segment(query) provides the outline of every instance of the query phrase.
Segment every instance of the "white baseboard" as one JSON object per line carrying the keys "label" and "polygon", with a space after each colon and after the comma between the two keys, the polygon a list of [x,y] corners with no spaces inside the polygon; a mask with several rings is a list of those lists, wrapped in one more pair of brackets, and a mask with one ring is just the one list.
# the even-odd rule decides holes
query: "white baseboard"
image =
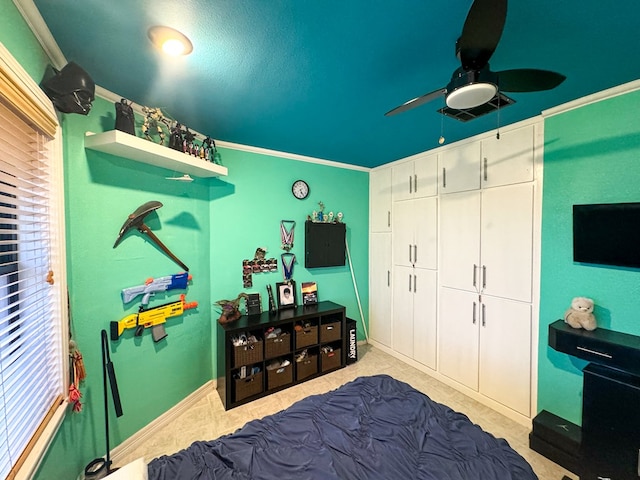
{"label": "white baseboard", "polygon": [[119,465],[120,461],[127,458],[137,449],[146,443],[160,431],[164,427],[168,425],[181,415],[187,411],[217,388],[217,384],[216,380],[210,380],[173,407],[158,417],[110,451],[111,462],[115,465]]}

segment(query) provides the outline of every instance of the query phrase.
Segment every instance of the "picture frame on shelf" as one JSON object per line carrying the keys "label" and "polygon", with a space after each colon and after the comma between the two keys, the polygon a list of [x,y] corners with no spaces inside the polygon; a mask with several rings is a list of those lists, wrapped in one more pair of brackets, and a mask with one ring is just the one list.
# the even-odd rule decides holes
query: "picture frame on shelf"
{"label": "picture frame on shelf", "polygon": [[318,299],[317,295],[318,291],[316,282],[302,282],[301,290],[303,305],[313,305],[318,303]]}
{"label": "picture frame on shelf", "polygon": [[280,282],[276,283],[277,297],[278,309],[284,309],[293,308],[297,306],[296,297],[296,285],[294,281],[287,281],[285,282]]}

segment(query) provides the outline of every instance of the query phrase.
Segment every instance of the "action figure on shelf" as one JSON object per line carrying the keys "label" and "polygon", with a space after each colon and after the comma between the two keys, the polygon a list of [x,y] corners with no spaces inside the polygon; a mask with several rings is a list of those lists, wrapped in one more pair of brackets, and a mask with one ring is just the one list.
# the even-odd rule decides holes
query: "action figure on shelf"
{"label": "action figure on shelf", "polygon": [[192,153],[195,137],[194,133],[190,131],[188,127],[185,127],[186,130],[183,133],[183,146],[182,151],[190,156]]}
{"label": "action figure on shelf", "polygon": [[116,116],[115,125],[115,129],[135,136],[134,113],[131,102],[124,98],[122,98],[120,102],[115,103]]}
{"label": "action figure on shelf", "polygon": [[214,155],[216,151],[216,147],[215,142],[209,135],[203,140],[204,154],[204,159],[207,161],[214,162]]}
{"label": "action figure on shelf", "polygon": [[170,122],[163,114],[159,108],[155,107],[149,107],[143,106],[142,110],[145,115],[144,121],[141,129],[143,134],[148,141],[153,141],[149,130],[154,127],[160,139],[158,143],[162,145],[164,142],[166,136],[162,126],[163,124],[168,129],[170,129]]}
{"label": "action figure on shelf", "polygon": [[244,297],[245,301],[248,296],[246,293],[240,293],[236,299],[232,300],[221,300],[214,303],[222,308],[222,312],[218,322],[223,325],[237,320],[240,318],[241,314],[239,308],[240,302]]}
{"label": "action figure on shelf", "polygon": [[170,132],[169,147],[175,150],[182,151],[183,147],[183,135],[182,126],[179,122],[175,122],[177,123],[170,129],[171,134]]}

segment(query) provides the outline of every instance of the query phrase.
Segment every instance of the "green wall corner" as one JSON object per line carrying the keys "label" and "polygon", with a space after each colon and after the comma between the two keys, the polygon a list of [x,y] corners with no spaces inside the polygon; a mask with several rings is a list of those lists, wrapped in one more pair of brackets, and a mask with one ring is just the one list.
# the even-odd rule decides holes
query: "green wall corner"
{"label": "green wall corner", "polygon": [[640,336],[638,270],[634,269],[574,263],[572,253],[572,204],[632,202],[640,201],[638,186],[640,175],[640,126],[637,113],[640,109],[640,91],[634,91],[568,111],[546,119],[545,124],[544,176],[542,218],[541,283],[540,304],[538,382],[538,411],[545,409],[577,424],[581,424],[582,398],[582,370],[587,362],[555,351],[548,346],[548,325],[563,316],[573,297],[586,296],[594,299],[596,307],[594,312],[600,327]]}

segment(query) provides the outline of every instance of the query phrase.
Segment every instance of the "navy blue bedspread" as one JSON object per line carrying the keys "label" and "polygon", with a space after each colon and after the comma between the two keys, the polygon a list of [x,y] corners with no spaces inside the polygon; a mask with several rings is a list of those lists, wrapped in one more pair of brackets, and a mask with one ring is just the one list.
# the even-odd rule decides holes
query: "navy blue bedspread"
{"label": "navy blue bedspread", "polygon": [[513,480],[537,479],[529,464],[502,439],[498,439],[471,422],[466,416],[432,400],[409,385],[384,375],[359,378],[331,392],[308,397],[280,412],[248,423],[236,432],[213,441],[193,443],[190,447],[175,454],[154,459],[148,465],[149,480],[264,479],[312,479],[317,480],[354,479]]}

